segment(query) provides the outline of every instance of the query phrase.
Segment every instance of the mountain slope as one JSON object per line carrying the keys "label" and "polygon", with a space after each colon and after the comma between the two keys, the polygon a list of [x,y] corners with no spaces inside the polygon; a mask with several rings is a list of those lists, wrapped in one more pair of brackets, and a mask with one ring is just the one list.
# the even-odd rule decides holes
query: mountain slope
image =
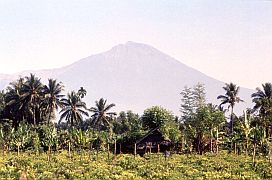
{"label": "mountain slope", "polygon": [[[34,73],[45,80],[51,77],[56,78],[64,83],[67,90],[76,90],[83,86],[87,91],[86,101],[89,105],[93,105],[94,101],[102,97],[106,98],[109,102],[113,102],[117,105],[116,110],[132,110],[141,113],[146,108],[153,105],[160,105],[171,110],[179,116],[180,97],[180,93],[184,86],[193,86],[199,82],[205,84],[208,101],[219,104],[216,98],[219,94],[223,94],[222,86],[224,86],[224,83],[210,77],[194,69],[187,66],[150,46],[143,44],[131,42],[125,44],[121,44],[114,47],[110,50],[106,52],[88,57],[62,68],[51,70],[37,71]],[[241,96],[246,102],[250,102],[250,96],[252,90],[241,88]],[[241,109],[251,105],[245,103],[236,108]],[[29,72],[19,73],[27,75]]]}

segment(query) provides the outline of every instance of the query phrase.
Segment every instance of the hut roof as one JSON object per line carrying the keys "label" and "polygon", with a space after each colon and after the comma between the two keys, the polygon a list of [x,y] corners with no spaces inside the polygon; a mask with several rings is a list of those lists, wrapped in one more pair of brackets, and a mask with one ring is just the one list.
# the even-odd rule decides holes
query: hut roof
{"label": "hut roof", "polygon": [[[144,141],[149,138],[150,141],[161,141],[163,140],[163,136],[158,126],[157,128],[155,128],[151,130],[143,137],[137,141],[136,140],[136,144],[138,144]],[[150,136],[154,135],[153,136],[153,137]]]}

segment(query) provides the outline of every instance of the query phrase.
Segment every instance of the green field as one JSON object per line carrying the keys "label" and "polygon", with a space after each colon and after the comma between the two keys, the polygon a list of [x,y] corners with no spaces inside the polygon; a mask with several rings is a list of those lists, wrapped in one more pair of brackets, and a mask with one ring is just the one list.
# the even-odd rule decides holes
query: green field
{"label": "green field", "polygon": [[111,153],[108,160],[108,153],[99,153],[98,158],[94,152],[89,152],[73,153],[70,158],[67,152],[65,151],[59,153],[53,154],[50,161],[48,161],[48,156],[44,153],[37,155],[27,152],[21,153],[18,158],[17,153],[10,153],[0,157],[0,177],[3,179],[85,179],[272,179],[272,166],[263,158],[259,157],[256,166],[252,165],[251,157],[240,156],[223,152],[217,155],[213,154],[199,155],[179,155],[175,154],[166,159],[163,154],[147,154],[143,157],[124,154],[118,155],[114,161],[114,157]]}

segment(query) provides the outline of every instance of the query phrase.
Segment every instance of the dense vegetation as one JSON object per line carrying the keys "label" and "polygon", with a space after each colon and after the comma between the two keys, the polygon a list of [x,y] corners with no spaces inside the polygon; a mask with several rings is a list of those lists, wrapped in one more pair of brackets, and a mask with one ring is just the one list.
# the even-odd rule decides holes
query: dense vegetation
{"label": "dense vegetation", "polygon": [[[96,101],[93,107],[87,107],[84,98],[88,92],[82,87],[63,96],[64,85],[56,80],[50,78],[47,85],[43,84],[39,78],[31,74],[10,83],[8,87],[0,93],[0,148],[2,152],[0,175],[7,178],[18,177],[25,174],[34,178],[64,178],[71,177],[78,178],[83,176],[96,177],[101,179],[114,178],[132,179],[137,178],[163,178],[167,177],[171,179],[191,177],[214,178],[266,178],[271,177],[272,172],[270,168],[272,148],[272,83],[263,84],[262,89],[258,88],[252,95],[253,106],[245,110],[242,116],[236,116],[234,109],[238,103],[243,101],[239,96],[239,86],[232,83],[227,84],[223,87],[225,94],[217,96],[221,101],[220,105],[216,105],[206,102],[204,85],[198,84],[193,87],[185,87],[181,92],[180,116],[174,116],[170,111],[159,106],[154,106],[146,109],[141,116],[131,111],[123,111],[118,114],[112,110],[115,105],[102,98]],[[117,155],[117,146],[136,143],[138,139],[158,127],[165,138],[171,142],[171,150],[174,155],[166,161],[161,154],[145,154],[144,158],[128,155]],[[231,153],[230,157],[225,153]]]}
{"label": "dense vegetation", "polygon": [[126,154],[119,155],[115,161],[111,155],[109,161],[106,153],[100,153],[100,158],[96,161],[96,155],[89,153],[91,152],[74,153],[70,159],[66,150],[55,154],[49,163],[45,154],[37,156],[27,152],[18,157],[12,153],[8,156],[2,157],[0,159],[0,176],[4,179],[23,179],[26,177],[29,179],[98,179],[126,179],[130,180],[139,179],[222,179],[272,179],[272,173],[271,165],[263,158],[259,158],[258,162],[258,166],[252,166],[251,159],[243,155],[237,156],[233,155],[231,156],[227,153],[221,151],[219,155],[212,154],[200,155],[191,154],[181,155],[175,154],[165,160],[164,156],[161,154],[147,154],[143,157]]}

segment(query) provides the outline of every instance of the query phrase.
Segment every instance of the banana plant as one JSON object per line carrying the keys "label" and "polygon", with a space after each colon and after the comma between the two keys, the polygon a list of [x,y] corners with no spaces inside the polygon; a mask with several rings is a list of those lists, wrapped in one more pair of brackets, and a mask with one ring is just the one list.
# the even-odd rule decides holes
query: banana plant
{"label": "banana plant", "polygon": [[94,155],[93,146],[94,143],[97,138],[97,134],[96,134],[91,130],[87,130],[85,133],[88,138],[89,143],[88,146],[89,150],[90,148],[91,153],[89,155],[89,159],[91,159],[91,154],[93,156]]}
{"label": "banana plant", "polygon": [[32,142],[33,143],[31,143],[33,148],[37,155],[39,153],[41,142],[39,135],[36,131],[32,131],[30,138]]}
{"label": "banana plant", "polygon": [[254,127],[252,131],[251,140],[253,143],[252,161],[252,162],[255,167],[256,163],[256,153],[258,143],[261,147],[264,147],[264,144],[266,144],[266,139],[265,128],[262,127],[257,125],[257,126]]}
{"label": "banana plant", "polygon": [[248,149],[250,138],[251,131],[255,128],[253,127],[251,127],[251,123],[252,119],[250,115],[251,114],[248,114],[245,110],[244,112],[244,118],[242,118],[242,121],[240,118],[241,126],[243,128],[241,128],[245,136],[246,144],[246,157],[248,154]]}
{"label": "banana plant", "polygon": [[73,133],[73,137],[75,145],[79,148],[80,156],[80,161],[82,158],[82,150],[87,147],[88,147],[88,145],[90,142],[90,136],[89,138],[88,129],[87,131],[83,131],[80,129],[74,129]]}
{"label": "banana plant", "polygon": [[60,145],[61,148],[64,149],[62,148],[67,148],[68,146],[68,154],[70,158],[71,156],[71,145],[73,141],[72,136],[71,132],[70,134],[68,130],[59,130],[58,133],[58,138]]}
{"label": "banana plant", "polygon": [[30,129],[29,128],[26,124],[18,124],[20,125],[16,128],[18,129],[12,128],[11,132],[12,136],[12,145],[16,146],[17,150],[17,154],[19,157],[20,151],[20,149],[24,147],[24,145],[28,142],[29,134]]}
{"label": "banana plant", "polygon": [[12,134],[10,133],[12,129],[12,125],[10,121],[8,120],[5,121],[7,122],[2,122],[0,125],[0,144],[3,150],[2,153],[3,151],[3,157],[7,151],[8,154],[9,150],[11,144],[12,138]]}
{"label": "banana plant", "polygon": [[56,145],[58,139],[57,138],[57,133],[56,128],[51,126],[48,126],[44,128],[45,132],[44,132],[43,145],[48,147],[48,161],[50,161],[51,157],[51,148],[55,145]]}
{"label": "banana plant", "polygon": [[89,142],[89,138],[86,134],[86,132],[85,132],[80,129],[79,130],[75,130],[74,136],[75,144],[79,147],[80,151],[84,148],[86,147]]}
{"label": "banana plant", "polygon": [[266,153],[270,164],[272,161],[272,138],[268,136],[267,137],[266,128],[261,126],[256,126],[254,129],[253,134],[254,134],[252,138],[254,141],[254,146],[255,144],[253,151],[254,151],[253,154],[255,153],[256,155],[256,151],[257,141],[259,145],[260,145],[261,149],[264,153],[265,155]]}

